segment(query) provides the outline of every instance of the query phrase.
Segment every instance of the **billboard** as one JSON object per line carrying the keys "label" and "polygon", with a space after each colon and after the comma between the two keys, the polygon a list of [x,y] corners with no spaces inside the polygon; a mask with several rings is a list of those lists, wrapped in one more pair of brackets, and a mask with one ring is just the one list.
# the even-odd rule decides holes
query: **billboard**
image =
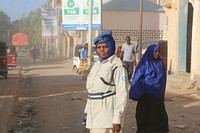
{"label": "billboard", "polygon": [[57,37],[57,13],[56,9],[52,8],[44,8],[41,10],[42,16],[42,38],[45,39],[56,39]]}
{"label": "billboard", "polygon": [[[89,4],[90,0],[62,0],[62,29],[65,30],[88,30],[89,16]],[[93,30],[97,30],[101,29],[101,0],[93,0],[92,3],[93,9],[92,14],[93,12],[93,21],[92,28]]]}

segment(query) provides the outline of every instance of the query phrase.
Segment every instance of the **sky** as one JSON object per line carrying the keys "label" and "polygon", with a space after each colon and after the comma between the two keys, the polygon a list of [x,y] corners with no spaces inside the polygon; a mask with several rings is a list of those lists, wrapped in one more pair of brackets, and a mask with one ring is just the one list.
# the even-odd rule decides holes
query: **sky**
{"label": "sky", "polygon": [[11,21],[13,21],[21,18],[23,14],[27,16],[29,13],[31,11],[40,7],[45,3],[47,3],[47,0],[0,0],[0,10],[3,10],[8,16],[9,18],[10,16]]}

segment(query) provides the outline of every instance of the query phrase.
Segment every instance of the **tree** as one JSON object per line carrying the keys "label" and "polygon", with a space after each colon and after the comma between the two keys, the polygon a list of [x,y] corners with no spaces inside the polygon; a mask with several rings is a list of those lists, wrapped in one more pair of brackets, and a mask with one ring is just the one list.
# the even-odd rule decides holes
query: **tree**
{"label": "tree", "polygon": [[42,41],[42,21],[41,12],[41,8],[39,8],[35,11],[31,11],[27,17],[22,17],[18,24],[19,30],[21,32],[23,32],[27,34],[31,45],[40,45]]}
{"label": "tree", "polygon": [[5,41],[7,43],[11,42],[11,38],[10,34],[11,28],[11,24],[12,24],[9,17],[8,18],[7,14],[2,11],[0,11],[0,39],[1,41]]}

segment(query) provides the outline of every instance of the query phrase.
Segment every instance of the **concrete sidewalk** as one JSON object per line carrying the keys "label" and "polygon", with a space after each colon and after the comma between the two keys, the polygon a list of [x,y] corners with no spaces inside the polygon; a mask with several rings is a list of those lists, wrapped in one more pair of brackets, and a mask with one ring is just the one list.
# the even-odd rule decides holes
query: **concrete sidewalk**
{"label": "concrete sidewalk", "polygon": [[[189,97],[187,98],[191,97],[196,99],[200,99],[200,82],[196,80],[191,80],[190,78],[190,74],[188,73],[179,73],[172,75],[168,75],[167,78],[166,94],[166,98],[174,97],[178,96],[183,97]],[[171,93],[170,94],[170,95],[167,94]]]}

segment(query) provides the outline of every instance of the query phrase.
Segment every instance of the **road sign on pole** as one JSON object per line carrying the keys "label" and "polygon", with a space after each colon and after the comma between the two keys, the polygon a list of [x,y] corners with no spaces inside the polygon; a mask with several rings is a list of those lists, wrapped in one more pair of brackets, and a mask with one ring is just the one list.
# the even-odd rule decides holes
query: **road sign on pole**
{"label": "road sign on pole", "polygon": [[88,63],[88,68],[90,69],[92,65],[92,26],[93,20],[92,22],[93,18],[92,11],[93,7],[92,9],[93,4],[93,0],[88,0],[89,2],[89,25],[88,26],[89,40],[88,55],[89,58]]}
{"label": "road sign on pole", "polygon": [[[90,0],[62,0],[62,29],[67,30],[88,30],[89,25],[88,24],[90,18],[89,14],[89,10]],[[93,30],[97,30],[101,29],[101,0],[92,0],[92,13],[93,21],[92,28]]]}
{"label": "road sign on pole", "polygon": [[142,29],[143,19],[143,0],[140,0],[140,23],[139,36],[140,40],[139,38],[139,61],[141,59],[142,55],[142,35],[143,27]]}
{"label": "road sign on pole", "polygon": [[41,14],[42,12],[42,38],[45,39],[56,39],[57,37],[57,12],[54,8],[43,8]]}

